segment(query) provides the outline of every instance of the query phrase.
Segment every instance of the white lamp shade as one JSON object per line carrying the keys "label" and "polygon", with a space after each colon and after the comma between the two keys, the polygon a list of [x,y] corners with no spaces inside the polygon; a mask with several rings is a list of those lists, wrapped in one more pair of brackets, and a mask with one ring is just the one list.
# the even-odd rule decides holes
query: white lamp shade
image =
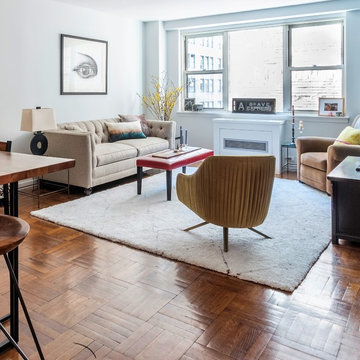
{"label": "white lamp shade", "polygon": [[38,109],[26,109],[22,110],[21,129],[19,130],[33,132],[46,130],[55,129],[56,128],[56,124],[54,110],[50,108],[42,108]]}

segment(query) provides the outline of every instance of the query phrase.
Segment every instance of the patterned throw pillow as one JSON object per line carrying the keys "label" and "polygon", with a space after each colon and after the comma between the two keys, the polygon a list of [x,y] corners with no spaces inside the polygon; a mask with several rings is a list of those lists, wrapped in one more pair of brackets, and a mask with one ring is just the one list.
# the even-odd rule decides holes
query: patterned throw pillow
{"label": "patterned throw pillow", "polygon": [[339,144],[354,145],[360,145],[360,129],[356,129],[350,126],[347,126],[340,134],[336,139],[334,144],[339,145]]}
{"label": "patterned throw pillow", "polygon": [[140,121],[134,121],[132,122],[125,122],[113,123],[105,122],[109,133],[109,142],[114,142],[120,140],[129,139],[142,138],[146,138],[141,128]]}
{"label": "patterned throw pillow", "polygon": [[127,122],[140,121],[141,125],[142,131],[146,136],[150,136],[150,130],[146,119],[144,114],[138,115],[123,115],[119,114],[120,121],[123,122]]}

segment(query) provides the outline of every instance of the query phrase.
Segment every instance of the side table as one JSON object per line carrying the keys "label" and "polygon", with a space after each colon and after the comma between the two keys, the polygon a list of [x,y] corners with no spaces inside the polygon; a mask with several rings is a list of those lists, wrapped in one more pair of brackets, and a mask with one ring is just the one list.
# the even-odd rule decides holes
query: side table
{"label": "side table", "polygon": [[[281,155],[280,153],[281,159],[281,170],[280,168],[281,174],[283,173],[283,169],[286,168],[286,172],[288,173],[290,168],[291,168],[291,165],[289,161],[289,149],[296,149],[296,143],[282,143],[281,146]],[[284,152],[286,148],[286,153],[285,162],[284,159]]]}
{"label": "side table", "polygon": [[352,156],[348,156],[335,168],[328,174],[327,178],[331,181],[332,187],[332,195],[331,200],[332,206],[332,244],[338,244],[338,239],[360,242],[360,225],[357,207],[360,202],[360,172],[355,169],[360,166],[360,157]]}

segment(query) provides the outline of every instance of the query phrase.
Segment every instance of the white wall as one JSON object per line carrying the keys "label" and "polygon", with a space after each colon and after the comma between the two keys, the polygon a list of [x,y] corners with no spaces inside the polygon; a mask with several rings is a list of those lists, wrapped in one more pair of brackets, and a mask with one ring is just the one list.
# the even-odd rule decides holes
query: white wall
{"label": "white wall", "polygon": [[[142,92],[143,70],[143,51],[142,47],[143,23],[128,18],[125,14],[121,17],[47,0],[0,0],[0,140],[13,140],[13,150],[27,152],[32,134],[19,132],[22,108],[32,108],[36,106],[53,107],[56,112],[57,122],[88,120],[113,117],[120,113],[137,113],[141,110],[140,101],[136,94]],[[108,42],[108,95],[60,95],[60,33],[109,41]]]}

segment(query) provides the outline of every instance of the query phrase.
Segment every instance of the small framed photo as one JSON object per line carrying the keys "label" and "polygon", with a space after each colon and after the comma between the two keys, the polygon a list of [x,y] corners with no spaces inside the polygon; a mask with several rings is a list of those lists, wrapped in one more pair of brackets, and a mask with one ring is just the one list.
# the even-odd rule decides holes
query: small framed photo
{"label": "small framed photo", "polygon": [[344,98],[319,98],[319,108],[318,115],[321,116],[345,116]]}
{"label": "small framed photo", "polygon": [[61,34],[61,57],[60,61],[61,65],[60,94],[65,95],[103,94],[107,94],[108,44],[107,41],[92,39],[69,35]]}
{"label": "small framed photo", "polygon": [[202,111],[203,109],[203,104],[194,104],[193,107],[193,111]]}
{"label": "small framed photo", "polygon": [[184,111],[191,111],[193,110],[193,106],[195,103],[195,98],[185,98],[184,101]]}

